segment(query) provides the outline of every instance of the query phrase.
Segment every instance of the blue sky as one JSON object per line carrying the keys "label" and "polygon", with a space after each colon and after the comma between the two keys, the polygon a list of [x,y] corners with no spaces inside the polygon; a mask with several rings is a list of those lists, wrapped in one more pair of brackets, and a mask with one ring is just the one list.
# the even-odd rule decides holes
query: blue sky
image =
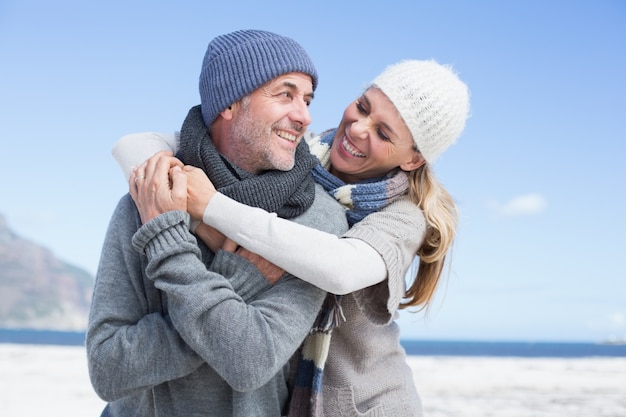
{"label": "blue sky", "polygon": [[112,144],[124,134],[143,131],[177,131],[190,106],[198,104],[197,79],[206,44],[216,35],[243,28],[265,29],[293,37],[308,50],[320,73],[320,84],[311,108],[314,132],[336,126],[346,105],[360,94],[362,87],[387,65],[406,58],[435,60],[452,65],[472,90],[472,116],[462,137],[435,165],[436,173],[458,202],[462,217],[449,273],[427,317],[403,312],[400,321],[405,338],[432,339],[589,341],[626,336],[626,269],[624,259],[626,228],[626,168],[622,160],[626,151],[626,1],[458,1],[334,2],[254,1],[222,2],[110,1],[106,2],[5,0],[0,1],[0,127],[3,139],[0,172],[3,182],[0,212],[18,234],[46,246],[62,259],[95,273],[103,238],[112,210],[127,186],[110,153]]}

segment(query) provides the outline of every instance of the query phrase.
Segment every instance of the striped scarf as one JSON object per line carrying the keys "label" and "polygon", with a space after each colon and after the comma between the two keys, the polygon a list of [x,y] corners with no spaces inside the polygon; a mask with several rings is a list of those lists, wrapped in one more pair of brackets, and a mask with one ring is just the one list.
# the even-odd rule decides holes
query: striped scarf
{"label": "striped scarf", "polygon": [[314,179],[320,185],[333,197],[346,208],[347,221],[350,227],[361,220],[369,214],[378,211],[400,197],[406,194],[408,190],[408,175],[402,170],[394,170],[386,176],[369,179],[355,184],[347,184],[330,173],[330,152],[336,129],[325,131],[322,135],[309,139],[309,147],[311,152],[320,162],[312,171]]}
{"label": "striped scarf", "polygon": [[320,417],[324,415],[323,408],[322,387],[324,366],[328,355],[332,330],[339,325],[340,320],[345,320],[340,306],[341,296],[328,294],[313,326],[298,352],[296,369],[288,412],[288,417]]}
{"label": "striped scarf", "polygon": [[[346,208],[347,221],[351,227],[369,214],[378,211],[408,192],[408,175],[399,169],[386,176],[354,184],[347,184],[330,174],[330,151],[335,134],[335,129],[325,132],[321,135],[308,140],[310,151],[320,162],[312,171],[314,179],[333,197]],[[329,351],[332,332],[345,318],[341,309],[341,296],[329,293],[315,322],[298,353],[298,360],[288,414],[289,417],[320,417],[324,415],[322,389],[324,367]]]}

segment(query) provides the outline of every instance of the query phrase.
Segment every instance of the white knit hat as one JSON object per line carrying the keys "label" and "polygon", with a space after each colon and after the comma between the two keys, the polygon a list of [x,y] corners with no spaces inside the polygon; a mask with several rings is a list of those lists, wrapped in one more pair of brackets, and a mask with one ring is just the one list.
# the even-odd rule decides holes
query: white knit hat
{"label": "white knit hat", "polygon": [[433,60],[429,61],[405,60],[388,67],[373,80],[372,85],[378,87],[392,102],[407,125],[418,149],[428,163],[433,163],[441,153],[456,141],[462,132],[469,114],[469,92],[467,87],[457,76],[450,67],[439,64]]}

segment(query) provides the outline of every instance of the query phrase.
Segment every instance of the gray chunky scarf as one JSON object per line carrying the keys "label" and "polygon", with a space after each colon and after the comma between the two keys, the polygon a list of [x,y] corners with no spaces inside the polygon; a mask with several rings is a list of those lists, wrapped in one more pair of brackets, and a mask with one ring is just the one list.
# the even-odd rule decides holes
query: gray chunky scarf
{"label": "gray chunky scarf", "polygon": [[257,175],[246,172],[231,163],[217,151],[210,138],[206,127],[202,118],[200,106],[194,106],[189,112],[182,126],[180,140],[180,148],[176,156],[185,164],[195,166],[204,170],[218,191],[235,200],[248,205],[261,208],[274,213],[283,218],[293,218],[305,212],[311,205],[314,199],[314,182],[310,173],[311,169],[317,164],[317,159],[310,154],[308,146],[303,139],[298,146],[295,155],[295,167],[289,171],[270,170]]}

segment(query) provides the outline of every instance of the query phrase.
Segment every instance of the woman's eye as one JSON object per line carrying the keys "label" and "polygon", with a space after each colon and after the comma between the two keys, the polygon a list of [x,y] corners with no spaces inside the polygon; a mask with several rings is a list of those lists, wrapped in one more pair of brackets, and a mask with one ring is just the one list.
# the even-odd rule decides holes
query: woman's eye
{"label": "woman's eye", "polygon": [[367,114],[367,112],[365,108],[361,102],[357,100],[355,103],[357,110],[362,114]]}
{"label": "woman's eye", "polygon": [[389,135],[388,137],[383,131],[379,129],[377,133],[378,135],[382,140],[387,142],[390,141]]}

